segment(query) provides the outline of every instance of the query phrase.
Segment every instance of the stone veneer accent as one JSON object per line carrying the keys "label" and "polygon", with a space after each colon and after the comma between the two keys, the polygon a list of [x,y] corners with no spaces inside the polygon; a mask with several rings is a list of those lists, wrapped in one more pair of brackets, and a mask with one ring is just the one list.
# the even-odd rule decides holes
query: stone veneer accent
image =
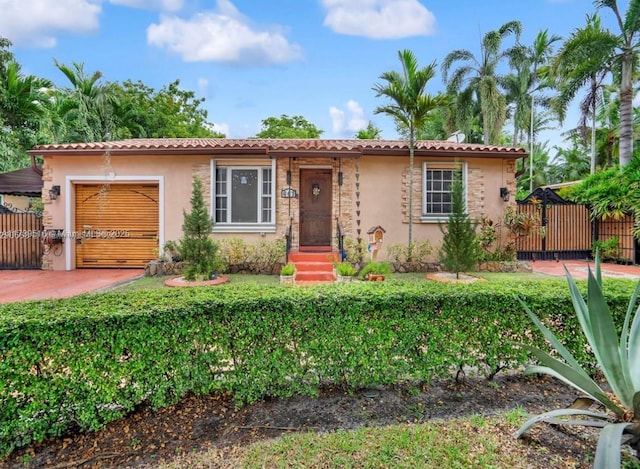
{"label": "stone veneer accent", "polygon": [[[48,207],[52,202],[49,196],[49,189],[53,180],[53,170],[49,164],[47,158],[44,158],[42,169],[42,179],[43,181],[42,198],[44,206],[42,217],[43,217],[43,230],[53,229],[53,218],[51,213],[48,209]],[[53,270],[53,255],[50,250],[43,253],[41,261],[41,270]]]}
{"label": "stone veneer accent", "polygon": [[[276,223],[277,237],[284,238],[290,224],[292,229],[292,249],[296,251],[299,247],[299,198],[282,198],[280,194],[282,189],[287,188],[287,170],[291,169],[291,188],[295,189],[299,196],[300,190],[300,168],[306,166],[311,167],[315,166],[332,167],[332,241],[333,249],[337,248],[335,219],[338,219],[345,234],[349,237],[354,231],[354,203],[356,182],[355,177],[355,158],[341,158],[340,160],[332,158],[293,158],[279,158],[276,167]],[[343,174],[343,186],[338,185],[338,174],[341,170]]]}
{"label": "stone veneer accent", "polygon": [[[484,173],[482,169],[478,168],[474,168],[469,165],[467,167],[467,197],[468,211],[471,218],[478,218],[482,216],[485,210],[485,194]],[[413,223],[420,223],[420,219],[422,215],[423,201],[423,194],[422,167],[419,163],[414,166],[413,185],[413,205],[412,209],[413,215]],[[403,171],[402,181],[403,185],[402,204],[403,223],[409,223],[408,211],[409,199],[408,194],[409,178],[410,172],[408,166]],[[515,178],[513,178],[513,188],[510,187],[511,194],[515,194]],[[512,167],[515,169],[515,162]]]}
{"label": "stone veneer accent", "polygon": [[198,178],[202,182],[203,196],[204,200],[208,203],[210,200],[211,193],[210,168],[210,163],[200,164],[193,165],[192,170],[192,174],[194,178]]}
{"label": "stone veneer accent", "polygon": [[484,175],[483,170],[477,168],[467,167],[467,185],[466,189],[467,193],[467,206],[470,219],[479,218],[484,214],[485,208],[485,192]]}

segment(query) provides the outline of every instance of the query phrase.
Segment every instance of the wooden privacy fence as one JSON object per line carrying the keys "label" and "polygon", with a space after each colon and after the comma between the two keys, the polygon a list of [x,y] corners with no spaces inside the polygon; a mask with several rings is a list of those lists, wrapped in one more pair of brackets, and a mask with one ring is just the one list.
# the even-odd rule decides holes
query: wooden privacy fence
{"label": "wooden privacy fence", "polygon": [[518,236],[516,242],[519,260],[554,260],[587,259],[591,258],[592,247],[595,240],[605,242],[615,236],[618,240],[618,257],[621,262],[639,263],[638,241],[633,236],[633,217],[628,215],[620,219],[591,219],[591,212],[588,205],[572,203],[563,199],[550,189],[538,188],[517,205],[517,214],[533,221],[533,227],[527,235]]}
{"label": "wooden privacy fence", "polygon": [[33,213],[12,213],[8,214],[0,214],[0,270],[17,269],[40,269],[43,252],[42,236],[44,232],[41,215]]}
{"label": "wooden privacy fence", "polygon": [[614,237],[618,238],[618,255],[620,260],[624,262],[635,263],[640,263],[640,251],[638,248],[638,240],[634,238],[633,233],[634,223],[634,219],[631,215],[626,215],[618,219],[610,218],[604,219],[598,219],[596,227],[598,240],[604,242]]}

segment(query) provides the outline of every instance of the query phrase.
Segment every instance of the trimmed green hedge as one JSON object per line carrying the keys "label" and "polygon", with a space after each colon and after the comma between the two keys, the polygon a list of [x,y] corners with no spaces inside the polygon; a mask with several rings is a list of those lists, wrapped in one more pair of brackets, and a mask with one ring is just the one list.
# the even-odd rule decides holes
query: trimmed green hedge
{"label": "trimmed green hedge", "polygon": [[[563,326],[559,335],[584,364],[590,360],[578,329],[565,281],[453,284],[432,283],[363,282],[303,288],[229,285],[211,288],[156,290],[84,296],[66,300],[17,303],[0,306],[0,456],[22,445],[71,430],[93,430],[133,410],[136,405],[147,404],[157,409],[175,402],[188,393],[233,392],[239,402],[248,403],[267,396],[285,397],[298,393],[314,395],[321,384],[339,384],[349,388],[411,380],[427,381],[437,376],[449,376],[462,364],[490,375],[503,367],[514,368],[528,361],[525,353],[514,344],[525,340],[543,344],[514,296],[519,295],[534,311],[551,324]],[[607,282],[608,298],[620,323],[634,284],[629,281]]]}

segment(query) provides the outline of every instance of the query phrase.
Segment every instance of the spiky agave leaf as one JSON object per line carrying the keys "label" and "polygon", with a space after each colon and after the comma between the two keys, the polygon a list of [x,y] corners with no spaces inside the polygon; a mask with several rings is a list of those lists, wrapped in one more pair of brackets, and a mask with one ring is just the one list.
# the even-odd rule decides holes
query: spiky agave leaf
{"label": "spiky agave leaf", "polygon": [[605,426],[600,432],[595,456],[594,465],[595,468],[610,469],[615,469],[619,468],[621,463],[620,446],[623,433],[626,428],[632,426],[632,423],[612,423]]}
{"label": "spiky agave leaf", "polygon": [[535,355],[538,360],[546,366],[528,366],[525,371],[526,374],[541,373],[554,377],[564,382],[597,401],[621,417],[625,411],[615,404],[597,384],[589,377],[584,376],[576,370],[542,351],[533,347],[526,347],[530,352]]}
{"label": "spiky agave leaf", "polygon": [[555,409],[557,410],[550,411],[534,416],[524,423],[516,433],[515,436],[519,437],[525,433],[530,427],[539,422],[548,422],[568,424],[573,424],[574,420],[564,422],[560,420],[557,420],[557,417],[568,416],[573,416],[580,415],[594,418],[599,420],[589,420],[581,421],[580,424],[587,424],[587,426],[606,426],[610,418],[610,415],[592,411],[580,409]]}
{"label": "spiky agave leaf", "polygon": [[587,301],[587,314],[589,314],[591,328],[590,335],[593,341],[590,345],[603,373],[614,393],[625,407],[632,408],[633,390],[631,383],[626,377],[630,374],[623,371],[623,363],[620,356],[620,343],[613,317],[608,306],[600,285],[589,270]]}
{"label": "spiky agave leaf", "polygon": [[[629,303],[621,335],[620,346],[620,350],[621,360],[626,363],[625,369],[630,373],[628,379],[636,392],[640,392],[640,372],[633,373],[632,370],[640,370],[640,304],[636,310],[633,320],[630,319],[633,313],[634,307],[640,294],[640,281],[635,289],[631,299]],[[640,411],[636,410],[636,415],[640,415]]]}
{"label": "spiky agave leaf", "polygon": [[[586,302],[571,275],[566,271],[572,303],[583,332],[616,398],[610,399],[603,391],[586,373],[571,354],[525,305],[526,312],[550,343],[566,361],[565,363],[534,347],[524,346],[545,366],[528,366],[526,373],[543,373],[557,378],[581,391],[604,405],[625,422],[612,424],[609,415],[578,408],[563,409],[545,413],[532,418],[521,427],[517,435],[521,435],[536,422],[543,421],[566,424],[602,426],[596,453],[595,468],[616,468],[620,466],[620,447],[625,429],[634,435],[640,432],[639,418],[640,414],[640,372],[640,333],[639,306],[632,320],[634,308],[640,294],[640,281],[630,299],[620,339],[617,334],[614,320],[603,293],[599,254],[596,253],[595,275],[589,268],[587,284],[587,297]],[[558,421],[554,417],[580,414],[596,418],[601,421],[568,420]]]}

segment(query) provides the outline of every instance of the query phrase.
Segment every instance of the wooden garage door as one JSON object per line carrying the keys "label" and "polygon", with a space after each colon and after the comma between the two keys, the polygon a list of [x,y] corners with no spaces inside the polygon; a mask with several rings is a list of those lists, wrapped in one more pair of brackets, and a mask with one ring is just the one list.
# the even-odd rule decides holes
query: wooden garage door
{"label": "wooden garage door", "polygon": [[76,267],[143,267],[148,262],[157,257],[159,220],[158,185],[150,184],[111,184],[107,185],[76,185]]}

